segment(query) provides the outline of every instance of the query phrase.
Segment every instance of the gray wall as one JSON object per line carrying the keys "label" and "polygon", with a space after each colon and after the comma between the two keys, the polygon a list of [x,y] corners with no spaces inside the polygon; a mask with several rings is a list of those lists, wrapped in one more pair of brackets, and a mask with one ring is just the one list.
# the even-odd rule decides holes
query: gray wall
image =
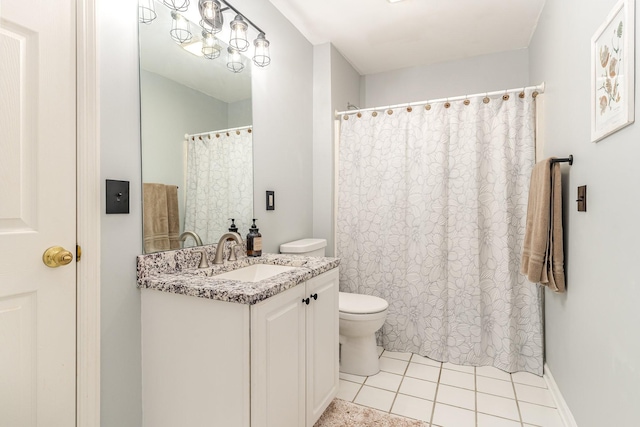
{"label": "gray wall", "polygon": [[[135,285],[135,258],[142,250],[140,136],[137,28],[137,3],[125,0],[100,1],[99,66],[100,75],[101,177],[131,181],[131,213],[127,215],[103,215],[101,227],[102,249],[101,284],[101,427],[139,427],[141,423],[140,297]],[[271,42],[272,65],[263,70],[255,70],[253,79],[256,211],[263,238],[265,252],[275,252],[282,242],[309,236],[312,232],[312,106],[313,50],[311,45],[270,3],[263,0],[246,0],[239,9],[267,31],[267,37]],[[265,191],[276,190],[276,211],[266,213],[265,208]]]}
{"label": "gray wall", "polygon": [[236,127],[247,126],[252,124],[252,99],[248,99],[227,104],[228,106],[227,110],[228,116],[228,128]]}
{"label": "gray wall", "polygon": [[374,107],[449,97],[514,88],[529,85],[528,54],[526,49],[479,56],[461,60],[367,75],[363,77],[361,98],[359,108]]}
{"label": "gray wall", "polygon": [[326,255],[334,256],[334,221],[335,203],[333,190],[335,182],[335,170],[334,129],[335,125],[334,112],[346,109],[347,102],[357,103],[360,96],[360,76],[341,54],[330,43],[314,46],[314,113],[313,173],[313,237],[327,239]]}
{"label": "gray wall", "polygon": [[135,285],[136,274],[135,257],[142,251],[139,101],[137,30],[137,2],[125,0],[100,1],[99,22],[100,128],[101,135],[101,179],[130,180],[130,214],[106,215],[104,203],[104,186],[102,195],[101,244],[101,427],[140,427],[142,418],[141,407],[141,358],[140,297]]}
{"label": "gray wall", "polygon": [[[313,47],[298,31],[270,2],[262,0],[245,0],[240,7],[241,11],[267,32],[272,59],[270,66],[263,69],[256,67],[252,69],[254,168],[254,210],[262,236],[264,252],[279,252],[279,244],[309,236],[312,232],[312,177]],[[266,211],[265,190],[275,190],[275,211]]]}
{"label": "gray wall", "polygon": [[[597,143],[590,143],[590,40],[617,0],[592,1],[587,8],[582,0],[548,0],[529,49],[531,82],[545,81],[545,156],[575,155],[575,164],[563,168],[567,294],[557,295],[546,292],[546,355],[548,365],[577,422],[580,427],[640,425],[640,332],[640,281],[636,267],[640,259],[638,213],[640,207],[635,186],[640,183],[640,127],[636,123]],[[588,185],[588,212],[576,212],[576,186]]]}

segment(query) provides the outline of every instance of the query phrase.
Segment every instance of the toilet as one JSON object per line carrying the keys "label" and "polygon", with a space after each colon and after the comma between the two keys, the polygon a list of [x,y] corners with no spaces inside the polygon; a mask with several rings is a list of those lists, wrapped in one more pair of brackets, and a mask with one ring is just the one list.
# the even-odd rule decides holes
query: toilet
{"label": "toilet", "polygon": [[[379,371],[379,361],[375,336],[375,332],[383,326],[387,314],[388,302],[381,298],[368,295],[339,292],[339,314],[340,372],[363,376],[376,375]],[[286,254],[323,257],[325,253],[326,239],[303,239],[280,245],[280,253]]]}

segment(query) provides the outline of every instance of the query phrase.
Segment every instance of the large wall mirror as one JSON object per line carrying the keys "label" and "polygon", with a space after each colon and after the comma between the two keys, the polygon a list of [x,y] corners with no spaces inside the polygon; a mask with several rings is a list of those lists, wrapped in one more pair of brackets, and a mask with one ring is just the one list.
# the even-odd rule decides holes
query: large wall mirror
{"label": "large wall mirror", "polygon": [[[195,245],[195,240],[190,232],[195,233],[204,244],[215,243],[228,228],[233,217],[241,233],[248,231],[253,213],[253,160],[252,137],[251,60],[242,56],[241,61],[244,68],[240,73],[230,70],[227,47],[219,35],[220,56],[210,60],[202,54],[204,35],[198,21],[197,2],[191,2],[190,10],[177,16],[160,2],[154,2],[156,17],[149,23],[139,24],[143,203],[144,253]],[[178,24],[179,29],[188,28],[192,39],[181,42],[174,40],[170,32]],[[174,31],[174,35],[185,40],[188,33]]]}

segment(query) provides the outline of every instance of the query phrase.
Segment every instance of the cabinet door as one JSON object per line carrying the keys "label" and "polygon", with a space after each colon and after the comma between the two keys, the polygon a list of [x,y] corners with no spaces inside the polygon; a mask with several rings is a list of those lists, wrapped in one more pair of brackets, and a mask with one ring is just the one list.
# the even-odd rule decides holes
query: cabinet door
{"label": "cabinet door", "polygon": [[305,314],[307,306],[302,300],[305,293],[305,285],[299,285],[253,306],[251,312],[251,427],[300,427],[305,425]]}
{"label": "cabinet door", "polygon": [[310,304],[306,309],[307,313],[306,323],[307,385],[306,391],[307,407],[307,427],[313,426],[338,392],[339,380],[339,346],[338,268],[311,279],[307,283],[307,294],[304,298],[311,297]]}

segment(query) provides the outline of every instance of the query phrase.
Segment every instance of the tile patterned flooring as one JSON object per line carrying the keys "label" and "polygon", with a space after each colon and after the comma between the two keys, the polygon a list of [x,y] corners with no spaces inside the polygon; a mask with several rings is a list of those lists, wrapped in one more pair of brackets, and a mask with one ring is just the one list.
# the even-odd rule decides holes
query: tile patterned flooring
{"label": "tile patterned flooring", "polygon": [[470,367],[438,362],[415,354],[384,351],[379,347],[381,372],[373,376],[365,377],[340,373],[340,386],[338,398],[393,414],[430,422],[433,427],[564,427],[553,398],[543,378],[527,373],[510,374],[492,367]]}

